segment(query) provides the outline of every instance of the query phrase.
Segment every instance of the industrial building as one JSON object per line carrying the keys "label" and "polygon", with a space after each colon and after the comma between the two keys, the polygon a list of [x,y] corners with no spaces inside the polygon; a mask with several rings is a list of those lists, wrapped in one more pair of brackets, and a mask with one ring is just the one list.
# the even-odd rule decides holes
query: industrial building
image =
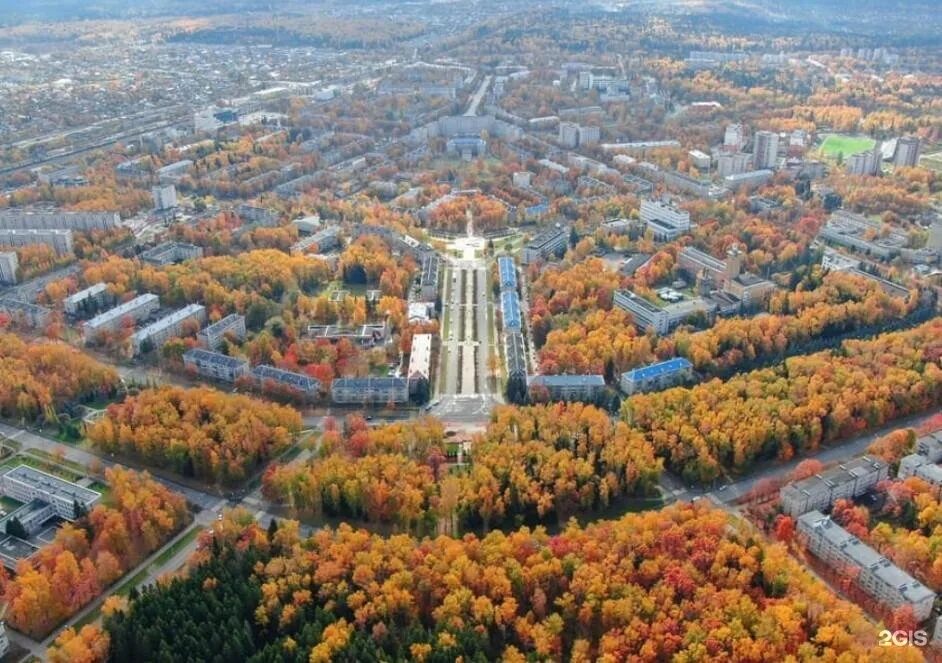
{"label": "industrial building", "polygon": [[185,307],[176,311],[169,315],[164,317],[137,331],[131,336],[131,342],[134,355],[142,354],[149,344],[151,349],[159,349],[170,339],[183,334],[185,325],[191,322],[201,326],[206,320],[206,308],[199,304],[190,304]]}
{"label": "industrial building", "polygon": [[809,551],[842,574],[848,573],[848,566],[856,577],[856,584],[890,611],[907,605],[911,608],[916,619],[921,622],[929,617],[936,597],[935,593],[854,536],[816,509],[798,517],[797,531],[806,543]]}
{"label": "industrial building", "polygon": [[532,398],[539,399],[541,390],[545,390],[551,401],[575,401],[594,402],[605,393],[605,383],[603,375],[535,375],[528,378],[528,388]]}
{"label": "industrial building", "polygon": [[268,365],[259,365],[252,369],[251,374],[260,388],[266,389],[272,386],[298,393],[313,398],[319,394],[321,387],[320,381],[310,376],[278,368]]}
{"label": "industrial building", "polygon": [[246,335],[245,317],[239,314],[231,314],[207,326],[198,333],[197,338],[201,345],[210,350],[216,350],[221,346],[226,336],[230,335],[241,341],[245,339]]}
{"label": "industrial building", "polygon": [[644,392],[662,390],[682,383],[690,379],[693,374],[693,366],[686,358],[674,358],[668,360],[641,367],[622,373],[620,381],[620,386],[623,392],[628,395]]}
{"label": "industrial building", "polygon": [[56,254],[60,256],[72,253],[73,249],[73,239],[71,230],[53,229],[0,229],[0,246],[21,247],[38,244],[49,246]]}
{"label": "industrial building", "polygon": [[533,238],[523,249],[521,256],[521,261],[523,265],[528,265],[556,254],[561,249],[565,249],[568,242],[568,237],[569,231],[567,227],[557,226],[545,230]]}
{"label": "industrial building", "polygon": [[160,305],[158,295],[146,293],[106,311],[85,322],[83,329],[84,342],[88,343],[97,340],[100,334],[104,332],[113,332],[118,330],[125,320],[130,319],[135,323],[146,318],[159,309]]}
{"label": "industrial building", "polygon": [[230,383],[234,382],[239,378],[246,376],[249,372],[249,363],[243,359],[232,357],[200,348],[193,348],[183,354],[184,367],[204,377]]}
{"label": "industrial building", "polygon": [[839,499],[851,499],[861,496],[874,488],[878,482],[888,478],[889,474],[889,466],[883,460],[869,456],[862,456],[837,466],[819,474],[785,485],[780,492],[781,507],[785,513],[792,516],[798,516],[812,510],[826,511]]}
{"label": "industrial building", "polygon": [[379,405],[404,403],[408,401],[409,395],[408,379],[404,378],[388,377],[369,377],[365,378],[343,378],[335,379],[331,385],[331,397],[334,402],[340,404]]}

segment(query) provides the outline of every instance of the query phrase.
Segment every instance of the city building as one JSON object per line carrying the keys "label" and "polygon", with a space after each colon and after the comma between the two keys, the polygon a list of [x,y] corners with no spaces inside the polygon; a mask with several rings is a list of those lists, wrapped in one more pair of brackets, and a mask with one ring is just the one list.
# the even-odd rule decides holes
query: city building
{"label": "city building", "polygon": [[12,251],[0,251],[0,284],[9,285],[13,285],[17,283],[18,277],[18,258],[16,253]]}
{"label": "city building", "polygon": [[516,378],[525,380],[527,375],[527,364],[525,344],[522,332],[516,332],[506,332],[503,334],[504,346],[504,353],[506,365],[506,372],[508,379]]}
{"label": "city building", "polygon": [[548,258],[567,246],[569,229],[558,225],[543,231],[534,237],[523,249],[521,256],[521,263],[527,265]]}
{"label": "city building", "polygon": [[112,302],[114,298],[110,293],[106,284],[102,282],[98,282],[65,298],[63,302],[64,312],[72,316],[83,317],[92,314],[96,314],[105,306]]}
{"label": "city building", "polygon": [[435,302],[438,298],[439,286],[442,262],[440,257],[436,254],[431,254],[424,257],[421,264],[419,279],[418,295],[419,301],[430,302]]}
{"label": "city building", "polygon": [[291,246],[290,251],[291,255],[302,255],[309,252],[312,247],[315,248],[317,253],[323,253],[340,246],[340,236],[339,229],[335,226],[329,226],[321,229],[311,235],[300,240]]}
{"label": "city building", "polygon": [[834,211],[819,232],[818,237],[825,241],[844,246],[883,259],[889,259],[899,254],[909,241],[906,234],[890,226],[841,209]]}
{"label": "city building", "polygon": [[410,387],[414,392],[417,385],[423,382],[427,387],[431,382],[432,351],[434,336],[430,334],[413,334],[407,377],[410,383]]}
{"label": "city building", "polygon": [[712,164],[712,158],[710,155],[698,150],[690,150],[688,153],[692,163],[699,171],[708,171]]}
{"label": "city building", "polygon": [[97,315],[84,323],[83,330],[84,342],[89,343],[97,340],[101,333],[117,331],[128,319],[136,323],[146,318],[159,309],[160,305],[158,295],[146,293]]}
{"label": "city building", "polygon": [[522,321],[519,296],[515,290],[503,290],[501,293],[501,316],[503,329],[506,331],[522,331]]}
{"label": "city building", "polygon": [[185,326],[189,323],[195,324],[199,327],[206,321],[206,308],[199,304],[190,304],[168,315],[135,332],[131,337],[132,348],[135,355],[140,354],[150,349],[158,349],[173,337],[181,336],[185,331]]}
{"label": "city building", "polygon": [[23,301],[10,297],[2,297],[0,300],[0,313],[7,315],[15,325],[22,326],[26,326],[39,329],[45,327],[51,319],[52,311],[48,308]]}
{"label": "city building", "polygon": [[914,136],[900,137],[896,142],[896,146],[893,158],[894,167],[914,167],[918,165],[920,157],[921,143],[920,139]]}
{"label": "city building", "polygon": [[722,153],[717,156],[717,163],[716,172],[718,176],[722,178],[746,172],[749,168],[752,158],[751,154],[739,152],[731,152],[727,153]]}
{"label": "city building", "polygon": [[931,463],[939,463],[942,459],[942,429],[928,434],[916,439],[915,452],[926,459]]}
{"label": "city building", "polygon": [[120,217],[117,212],[72,212],[56,210],[49,211],[29,210],[5,210],[0,213],[0,229],[34,229],[38,230],[53,229],[81,231],[106,230],[118,227],[120,223]]}
{"label": "city building", "polygon": [[385,344],[389,338],[389,331],[385,322],[381,323],[367,324],[355,327],[349,327],[338,325],[309,325],[307,329],[307,337],[315,339],[322,338],[336,343],[342,339],[348,339],[356,345],[362,347],[373,347]]}
{"label": "city building", "polygon": [[274,210],[264,207],[253,206],[246,204],[240,204],[236,210],[236,212],[241,219],[246,222],[266,227],[274,227],[278,225],[278,213]]}
{"label": "city building", "polygon": [[158,212],[173,211],[178,205],[176,188],[173,184],[152,187],[151,191],[155,209]]}
{"label": "city building", "polygon": [[268,365],[260,365],[252,368],[251,375],[262,390],[270,390],[274,387],[294,392],[313,398],[319,394],[321,387],[320,381],[307,375],[285,370]]}
{"label": "city building", "polygon": [[565,147],[572,149],[577,147],[579,143],[579,125],[572,122],[560,122],[558,128],[558,142]]}
{"label": "city building", "polygon": [[503,290],[517,290],[517,278],[515,266],[512,258],[508,256],[502,256],[498,258],[498,267],[500,287]]}
{"label": "city building", "polygon": [[199,348],[192,348],[183,354],[184,367],[204,377],[230,383],[234,382],[238,379],[249,374],[249,364],[246,360]]}
{"label": "city building", "polygon": [[231,314],[205,327],[198,333],[197,338],[201,345],[210,350],[217,350],[222,344],[228,334],[240,341],[244,340],[246,336],[245,316],[238,314]]}
{"label": "city building", "polygon": [[520,188],[529,188],[531,185],[531,180],[532,174],[528,171],[513,172],[512,179],[513,186]]}
{"label": "city building", "polygon": [[157,266],[164,266],[179,263],[191,259],[203,257],[203,249],[196,245],[180,242],[165,242],[146,250],[140,254],[140,258],[147,263]]}
{"label": "city building", "polygon": [[774,174],[771,170],[765,169],[759,169],[728,175],[723,178],[724,185],[729,189],[734,191],[742,188],[753,189],[763,185],[772,179]]}
{"label": "city building", "polygon": [[310,235],[315,233],[322,228],[324,224],[320,216],[316,214],[312,215],[309,215],[292,221],[291,224],[297,228],[299,235]]}
{"label": "city building", "polygon": [[404,403],[408,401],[409,393],[408,380],[404,378],[386,377],[369,377],[365,378],[339,378],[332,381],[331,388],[331,398],[337,404],[382,405],[389,403]]}
{"label": "city building", "polygon": [[630,395],[636,393],[661,390],[681,384],[692,378],[693,374],[693,366],[686,358],[674,358],[668,360],[641,367],[622,373],[620,381],[620,387],[625,394]]}
{"label": "city building", "polygon": [[734,297],[747,307],[763,300],[774,291],[775,287],[772,282],[742,270],[743,255],[741,249],[734,245],[729,248],[726,261],[721,261],[693,247],[685,247],[678,253],[678,267],[690,276],[698,280],[704,292],[709,292],[715,288]]}
{"label": "city building", "polygon": [[716,310],[716,306],[699,297],[681,301],[662,307],[654,304],[626,290],[620,290],[615,293],[613,302],[615,306],[631,314],[634,324],[642,331],[651,328],[658,334],[664,335],[683,322],[697,316],[704,316],[708,321],[712,319]]}
{"label": "city building", "polygon": [[184,159],[170,164],[158,169],[156,172],[159,182],[163,184],[168,183],[175,183],[181,179],[193,165],[193,160]]}
{"label": "city building", "polygon": [[0,228],[0,246],[21,247],[32,245],[41,244],[51,247],[56,254],[60,256],[72,253],[73,249],[73,239],[71,230],[53,229],[6,229]]}
{"label": "city building", "polygon": [[935,593],[854,536],[816,509],[798,517],[797,531],[804,540],[809,551],[842,574],[848,573],[848,566],[856,577],[856,584],[864,591],[890,610],[906,606],[910,607],[917,621],[923,621],[929,617],[936,597]]}
{"label": "city building", "polygon": [[745,144],[745,134],[742,124],[730,124],[725,128],[723,146],[726,151],[731,152],[740,152]]}
{"label": "city building", "polygon": [[690,230],[691,225],[689,212],[680,209],[667,201],[661,200],[646,200],[641,200],[640,213],[640,218],[647,228],[652,231],[655,241],[670,241]]}
{"label": "city building", "polygon": [[797,516],[813,510],[826,511],[839,499],[851,499],[861,496],[874,488],[878,482],[888,478],[889,474],[889,466],[883,460],[869,456],[863,456],[841,464],[822,473],[785,485],[780,492],[780,500],[783,511],[788,515]]}
{"label": "city building", "polygon": [[484,156],[486,153],[487,142],[479,135],[456,135],[446,140],[446,153],[450,155],[457,156],[465,160],[469,160],[476,157]]}
{"label": "city building", "polygon": [[777,133],[769,131],[757,131],[754,136],[753,157],[753,164],[755,169],[772,169],[777,166],[778,158],[778,149],[779,137]]}
{"label": "city building", "polygon": [[0,476],[0,491],[6,496],[25,504],[38,500],[51,506],[53,511],[52,515],[68,520],[72,520],[77,517],[76,505],[87,510],[101,498],[101,493],[81,486],[61,478],[26,465],[19,465]]}
{"label": "city building", "polygon": [[934,463],[924,456],[917,454],[911,454],[901,458],[897,477],[902,480],[903,479],[914,476],[930,484],[934,489],[935,494],[937,498],[942,494],[942,466]]}
{"label": "city building", "polygon": [[594,402],[605,392],[605,383],[603,375],[535,375],[528,378],[528,389],[531,396],[536,400],[540,400],[543,390],[554,401],[579,401]]}

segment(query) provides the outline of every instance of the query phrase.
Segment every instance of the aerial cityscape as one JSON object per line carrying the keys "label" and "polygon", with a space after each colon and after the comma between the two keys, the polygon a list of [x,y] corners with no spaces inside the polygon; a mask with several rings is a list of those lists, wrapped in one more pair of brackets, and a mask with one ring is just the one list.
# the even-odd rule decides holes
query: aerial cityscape
{"label": "aerial cityscape", "polygon": [[468,0],[281,0],[32,0],[0,5],[0,661],[65,663],[486,662],[942,661],[942,11],[935,0]]}

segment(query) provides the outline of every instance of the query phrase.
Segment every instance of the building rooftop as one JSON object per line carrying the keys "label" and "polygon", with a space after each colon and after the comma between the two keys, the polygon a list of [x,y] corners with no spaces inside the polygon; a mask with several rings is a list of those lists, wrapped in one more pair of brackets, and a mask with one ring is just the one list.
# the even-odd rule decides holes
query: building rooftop
{"label": "building rooftop", "polygon": [[191,317],[206,309],[203,305],[195,304],[190,304],[159,319],[136,332],[133,337],[137,339],[144,339],[170,326],[174,325]]}
{"label": "building rooftop", "polygon": [[501,292],[501,310],[504,328],[509,329],[519,329],[521,325],[521,318],[519,297],[515,290],[505,290]]}
{"label": "building rooftop", "polygon": [[692,369],[692,364],[685,358],[678,357],[672,359],[637,368],[626,372],[622,375],[634,380],[648,380],[663,375],[685,370]]}
{"label": "building rooftop", "polygon": [[521,332],[508,332],[504,334],[506,363],[508,375],[526,375],[527,371],[526,353],[524,339]]}
{"label": "building rooftop", "polygon": [[61,499],[77,500],[84,504],[88,504],[98,499],[101,493],[81,486],[61,478],[26,465],[20,465],[3,474],[5,478],[16,480],[42,490]]}
{"label": "building rooftop", "polygon": [[69,296],[64,299],[64,304],[77,304],[90,297],[92,297],[104,292],[107,291],[107,286],[104,282],[99,282],[75,293]]}
{"label": "building rooftop", "polygon": [[507,287],[516,287],[516,273],[513,259],[507,256],[500,256],[498,260],[499,276],[501,284],[507,284]]}
{"label": "building rooftop", "polygon": [[145,293],[104,312],[88,320],[85,324],[93,328],[129,314],[133,311],[144,305],[151,303],[159,304],[159,297],[151,293]]}
{"label": "building rooftop", "polygon": [[583,374],[581,375],[536,375],[530,376],[528,380],[529,384],[535,384],[550,387],[605,387],[604,376],[597,374]]}
{"label": "building rooftop", "polygon": [[192,348],[183,354],[183,358],[184,362],[192,361],[219,365],[234,369],[249,364],[246,360],[199,348]]}
{"label": "building rooftop", "polygon": [[270,380],[282,384],[301,390],[316,390],[320,388],[320,381],[315,378],[302,374],[282,369],[268,365],[258,365],[252,369],[251,373],[253,377],[260,381]]}
{"label": "building rooftop", "polygon": [[561,227],[553,227],[545,230],[534,236],[532,240],[527,244],[527,248],[539,250],[557,240],[561,234],[564,234],[567,230]]}
{"label": "building rooftop", "polygon": [[243,316],[234,313],[228,315],[213,323],[207,326],[203,329],[203,333],[209,335],[214,335],[223,332],[238,321]]}

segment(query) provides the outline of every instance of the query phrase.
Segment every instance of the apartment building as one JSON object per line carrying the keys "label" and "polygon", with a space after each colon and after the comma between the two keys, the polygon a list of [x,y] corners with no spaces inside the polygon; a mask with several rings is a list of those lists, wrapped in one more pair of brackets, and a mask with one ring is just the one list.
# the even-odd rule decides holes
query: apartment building
{"label": "apartment building", "polygon": [[16,253],[12,251],[2,251],[0,254],[0,284],[9,285],[13,285],[17,283],[18,277],[18,257]]}
{"label": "apartment building", "polygon": [[797,516],[815,510],[823,511],[828,509],[839,499],[851,499],[861,496],[874,488],[878,482],[888,478],[889,474],[889,466],[883,460],[869,456],[863,456],[841,464],[824,472],[784,486],[780,492],[780,500],[783,511],[788,515]]}
{"label": "apartment building", "polygon": [[208,378],[231,383],[249,374],[249,363],[243,359],[232,357],[200,348],[192,348],[183,354],[184,366],[202,376]]}
{"label": "apartment building", "polygon": [[527,265],[548,258],[567,246],[569,231],[568,227],[557,226],[547,229],[535,236],[524,248],[521,254],[521,263]]}
{"label": "apartment building", "polygon": [[685,382],[693,377],[693,366],[687,359],[679,357],[641,367],[622,373],[620,380],[620,386],[623,392],[628,395],[644,392],[662,390]]}
{"label": "apartment building", "polygon": [[430,254],[423,258],[419,275],[418,292],[418,301],[433,302],[437,300],[438,296],[442,262],[440,257],[436,254]]}
{"label": "apartment building", "polygon": [[0,246],[21,247],[38,244],[49,246],[56,254],[60,256],[72,253],[73,249],[73,239],[71,230],[51,229],[0,229]]}
{"label": "apartment building", "polygon": [[708,319],[712,319],[716,311],[716,306],[700,297],[685,300],[662,307],[654,304],[628,290],[620,290],[615,293],[613,302],[615,306],[631,314],[635,325],[641,330],[653,329],[657,334],[667,334],[674,328],[689,318],[699,315],[703,315]]}
{"label": "apartment building", "polygon": [[174,337],[180,336],[184,333],[187,323],[193,323],[200,326],[206,321],[206,308],[199,304],[190,304],[166,316],[135,332],[131,338],[133,353],[137,355],[145,351],[148,346],[152,349],[159,349],[169,340]]}
{"label": "apartment building", "polygon": [[908,605],[919,622],[929,618],[936,597],[935,593],[908,574],[817,510],[813,510],[798,517],[797,530],[806,543],[808,550],[826,563],[842,573],[846,573],[849,568],[855,572],[858,586],[890,611]]}
{"label": "apartment building", "polygon": [[254,206],[246,204],[241,204],[236,208],[236,212],[241,219],[246,222],[266,227],[274,227],[278,225],[278,212],[269,208]]}
{"label": "apartment building", "polygon": [[906,234],[891,227],[845,210],[836,210],[829,218],[818,234],[819,239],[853,249],[886,260],[898,255],[908,242]]}
{"label": "apartment building", "polygon": [[747,171],[751,162],[752,156],[751,154],[739,152],[734,152],[730,153],[722,153],[717,156],[717,166],[716,171],[717,175],[723,178],[732,175],[743,173]]}
{"label": "apartment building", "polygon": [[217,350],[222,344],[227,335],[231,335],[240,341],[244,340],[246,336],[245,316],[237,314],[231,314],[209,325],[204,328],[198,333],[197,338],[201,345],[210,350]]}
{"label": "apartment building", "polygon": [[340,246],[340,235],[339,228],[332,226],[321,228],[321,229],[293,244],[290,249],[291,255],[302,255],[309,252],[312,247],[316,248],[316,253],[324,253]]}
{"label": "apartment building", "polygon": [[349,327],[338,325],[309,325],[307,329],[307,336],[314,339],[323,338],[335,343],[343,339],[348,339],[357,346],[367,348],[385,344],[389,339],[389,330],[386,322],[382,323],[367,324],[356,327]]}
{"label": "apartment building", "polygon": [[723,179],[723,184],[730,190],[736,191],[742,188],[751,190],[763,185],[771,180],[774,175],[773,171],[768,169],[759,169],[727,175]]}
{"label": "apartment building", "polygon": [[310,376],[278,368],[268,365],[260,365],[252,368],[251,375],[261,389],[278,388],[298,393],[313,398],[319,394],[321,387],[320,381]]}
{"label": "apartment building", "polygon": [[340,404],[379,405],[404,403],[408,401],[409,393],[408,382],[407,378],[383,377],[370,377],[366,378],[343,378],[335,379],[331,385],[331,397],[334,402]]}
{"label": "apartment building", "polygon": [[498,268],[500,287],[503,290],[517,290],[517,278],[515,266],[512,258],[508,256],[502,256],[498,258]]}
{"label": "apartment building", "polygon": [[100,493],[26,465],[19,465],[0,476],[0,490],[6,496],[26,504],[38,500],[52,506],[56,516],[72,521],[77,516],[75,509],[76,503],[87,509],[100,500]]}
{"label": "apartment building", "polygon": [[103,332],[113,332],[118,330],[125,321],[129,319],[135,323],[146,318],[159,309],[160,305],[158,295],[146,293],[97,315],[83,324],[83,335],[85,343],[96,341]]}
{"label": "apartment building", "polygon": [[508,379],[513,378],[526,379],[527,373],[527,363],[525,343],[522,332],[507,332],[503,334],[504,348],[504,354],[506,366],[506,371]]}
{"label": "apartment building", "polygon": [[204,253],[202,248],[196,245],[180,242],[166,242],[146,250],[140,254],[140,258],[147,263],[157,266],[163,266],[180,263],[186,260],[204,257]]}
{"label": "apartment building", "polygon": [[689,212],[680,209],[669,202],[660,200],[642,200],[640,208],[640,218],[647,228],[652,231],[655,241],[670,241],[690,230],[691,225]]}
{"label": "apartment building", "polygon": [[120,223],[120,217],[117,212],[71,212],[56,210],[49,211],[39,210],[7,210],[0,213],[0,229],[54,229],[80,231],[106,230],[118,227]]}
{"label": "apartment building", "polygon": [[920,157],[921,142],[919,138],[915,136],[902,137],[897,140],[893,158],[894,166],[899,167],[913,167],[918,165]]}
{"label": "apartment building", "polygon": [[157,212],[171,210],[176,208],[178,204],[176,188],[173,184],[168,185],[152,187],[151,191],[155,209]]}
{"label": "apartment building", "polygon": [[65,298],[63,302],[64,311],[69,315],[77,317],[96,313],[109,302],[113,301],[113,297],[110,293],[107,285],[103,282],[98,282]]}
{"label": "apartment building", "polygon": [[776,167],[778,158],[779,137],[777,133],[769,131],[757,131],[754,136],[753,157],[753,164],[756,169],[771,169]]}
{"label": "apartment building", "polygon": [[901,458],[897,477],[901,480],[910,477],[916,477],[924,481],[933,487],[936,497],[942,496],[942,466],[929,461],[927,457],[917,454],[911,454]]}
{"label": "apartment building", "polygon": [[551,401],[577,401],[594,402],[605,392],[605,383],[603,375],[535,375],[528,378],[528,387],[531,397],[539,399],[545,390]]}

